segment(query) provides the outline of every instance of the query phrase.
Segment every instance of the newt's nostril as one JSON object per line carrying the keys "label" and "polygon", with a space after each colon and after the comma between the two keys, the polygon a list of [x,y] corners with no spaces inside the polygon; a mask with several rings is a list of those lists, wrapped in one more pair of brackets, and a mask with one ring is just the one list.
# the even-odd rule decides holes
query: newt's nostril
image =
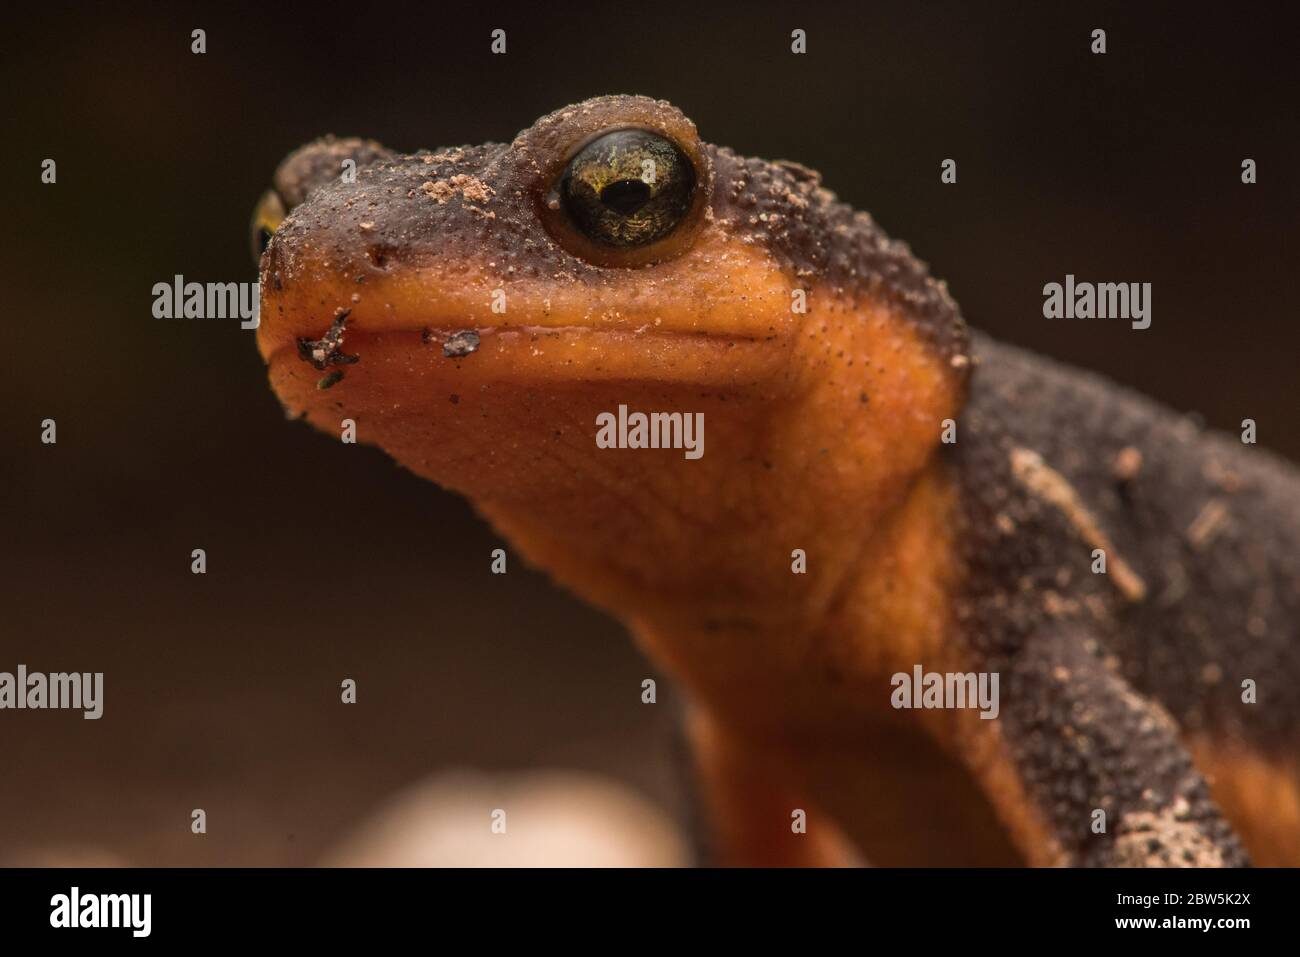
{"label": "newt's nostril", "polygon": [[377,269],[384,270],[388,268],[388,264],[395,251],[394,247],[383,245],[370,246],[366,251],[366,255],[369,260]]}

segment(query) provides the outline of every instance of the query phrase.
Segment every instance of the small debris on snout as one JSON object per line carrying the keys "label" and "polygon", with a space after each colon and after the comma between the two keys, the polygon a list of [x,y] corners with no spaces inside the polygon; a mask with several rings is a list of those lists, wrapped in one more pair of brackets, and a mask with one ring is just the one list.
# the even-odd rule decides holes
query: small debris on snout
{"label": "small debris on snout", "polygon": [[454,358],[466,356],[476,351],[480,344],[480,336],[475,330],[462,330],[451,335],[443,344],[443,353],[445,357]]}
{"label": "small debris on snout", "polygon": [[353,364],[359,361],[359,356],[343,354],[341,350],[346,322],[350,314],[350,309],[340,309],[329,328],[320,340],[312,340],[301,338],[297,339],[299,357],[319,370],[324,370],[333,365],[342,365]]}
{"label": "small debris on snout", "polygon": [[343,370],[335,369],[319,380],[317,384],[318,390],[327,390],[344,378],[344,374]]}
{"label": "small debris on snout", "polygon": [[444,204],[455,194],[455,190],[450,184],[439,181],[427,181],[420,186],[421,190],[428,196],[433,199],[440,205]]}
{"label": "small debris on snout", "polygon": [[[432,180],[421,183],[420,190],[442,206],[459,192],[463,202],[470,204],[486,204],[496,192],[476,177],[464,173],[451,176],[448,181]],[[415,195],[413,191],[407,195]]]}

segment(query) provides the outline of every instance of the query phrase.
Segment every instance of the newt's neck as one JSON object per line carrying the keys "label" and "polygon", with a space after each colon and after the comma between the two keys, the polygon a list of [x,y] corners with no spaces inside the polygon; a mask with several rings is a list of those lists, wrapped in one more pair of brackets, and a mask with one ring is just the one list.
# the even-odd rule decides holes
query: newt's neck
{"label": "newt's neck", "polygon": [[[687,460],[680,450],[598,450],[579,422],[573,444],[533,463],[535,497],[477,497],[476,504],[526,556],[583,597],[610,610],[635,630],[660,662],[703,693],[724,693],[728,684],[784,686],[811,667],[839,668],[867,667],[874,646],[885,647],[886,632],[928,614],[945,552],[939,543],[948,495],[933,465],[945,419],[958,415],[964,377],[935,355],[909,325],[883,310],[861,309],[845,316],[825,307],[790,347],[788,375],[779,387],[703,395],[696,390],[648,386],[625,399],[630,409],[703,411],[707,450],[699,460]],[[611,391],[585,395],[577,386],[571,395],[553,397],[589,424]],[[859,647],[861,662],[835,662],[842,647]],[[528,484],[531,474],[521,468],[518,481]]]}
{"label": "newt's neck", "polygon": [[[953,489],[936,457],[893,507],[874,517],[874,525],[852,544],[831,535],[809,554],[842,555],[837,567],[809,570],[806,576],[792,575],[788,562],[783,570],[805,588],[802,599],[752,608],[731,618],[695,620],[687,606],[634,622],[637,637],[654,659],[667,667],[714,715],[737,730],[756,735],[795,735],[814,729],[830,741],[887,711],[891,676],[921,663],[927,670],[961,670],[945,643],[952,629],[951,598],[958,578],[953,546]],[[817,596],[813,575],[838,583],[828,601]]]}

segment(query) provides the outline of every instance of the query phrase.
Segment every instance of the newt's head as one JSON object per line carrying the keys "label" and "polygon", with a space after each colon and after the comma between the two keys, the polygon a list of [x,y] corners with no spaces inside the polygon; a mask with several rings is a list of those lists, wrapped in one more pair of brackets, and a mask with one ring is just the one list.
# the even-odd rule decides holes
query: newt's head
{"label": "newt's head", "polygon": [[[337,436],[344,418],[355,419],[358,440],[378,444],[415,472],[467,495],[532,557],[598,600],[657,588],[659,593],[750,593],[758,577],[736,569],[736,560],[772,560],[788,572],[789,549],[819,536],[822,522],[863,520],[921,466],[938,441],[940,419],[957,411],[967,369],[965,328],[948,293],[906,249],[820,186],[819,175],[794,163],[753,160],[701,142],[691,121],[666,102],[612,95],[556,111],[510,142],[400,155],[369,141],[328,139],[303,147],[284,162],[253,223],[270,241],[260,259],[262,303],[258,341],[277,393],[288,409]],[[704,455],[690,459],[679,449],[599,447],[597,416],[627,412],[704,414]],[[759,541],[789,541],[780,555],[753,557]]]}

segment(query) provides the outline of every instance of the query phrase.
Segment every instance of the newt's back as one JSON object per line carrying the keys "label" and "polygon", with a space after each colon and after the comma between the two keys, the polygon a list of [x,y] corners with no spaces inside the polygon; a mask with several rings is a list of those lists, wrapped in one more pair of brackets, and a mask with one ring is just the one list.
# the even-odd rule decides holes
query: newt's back
{"label": "newt's back", "polygon": [[[1106,671],[1167,709],[1199,764],[1232,765],[1234,787],[1242,789],[1241,761],[1284,772],[1272,815],[1300,824],[1294,777],[1300,722],[1300,475],[1294,467],[1232,435],[1214,433],[1110,382],[977,336],[975,377],[957,441],[947,452],[961,495],[961,548],[967,583],[956,607],[962,635],[985,668],[1010,668],[1027,641],[1079,634]],[[1011,681],[1007,695],[1035,696],[1034,680]],[[1064,684],[1076,669],[1059,661],[1052,668]],[[1033,760],[1087,760],[1087,755],[1039,755]],[[1073,711],[1086,710],[1087,698],[1078,689]],[[1215,797],[1228,806],[1236,799],[1215,789]]]}

